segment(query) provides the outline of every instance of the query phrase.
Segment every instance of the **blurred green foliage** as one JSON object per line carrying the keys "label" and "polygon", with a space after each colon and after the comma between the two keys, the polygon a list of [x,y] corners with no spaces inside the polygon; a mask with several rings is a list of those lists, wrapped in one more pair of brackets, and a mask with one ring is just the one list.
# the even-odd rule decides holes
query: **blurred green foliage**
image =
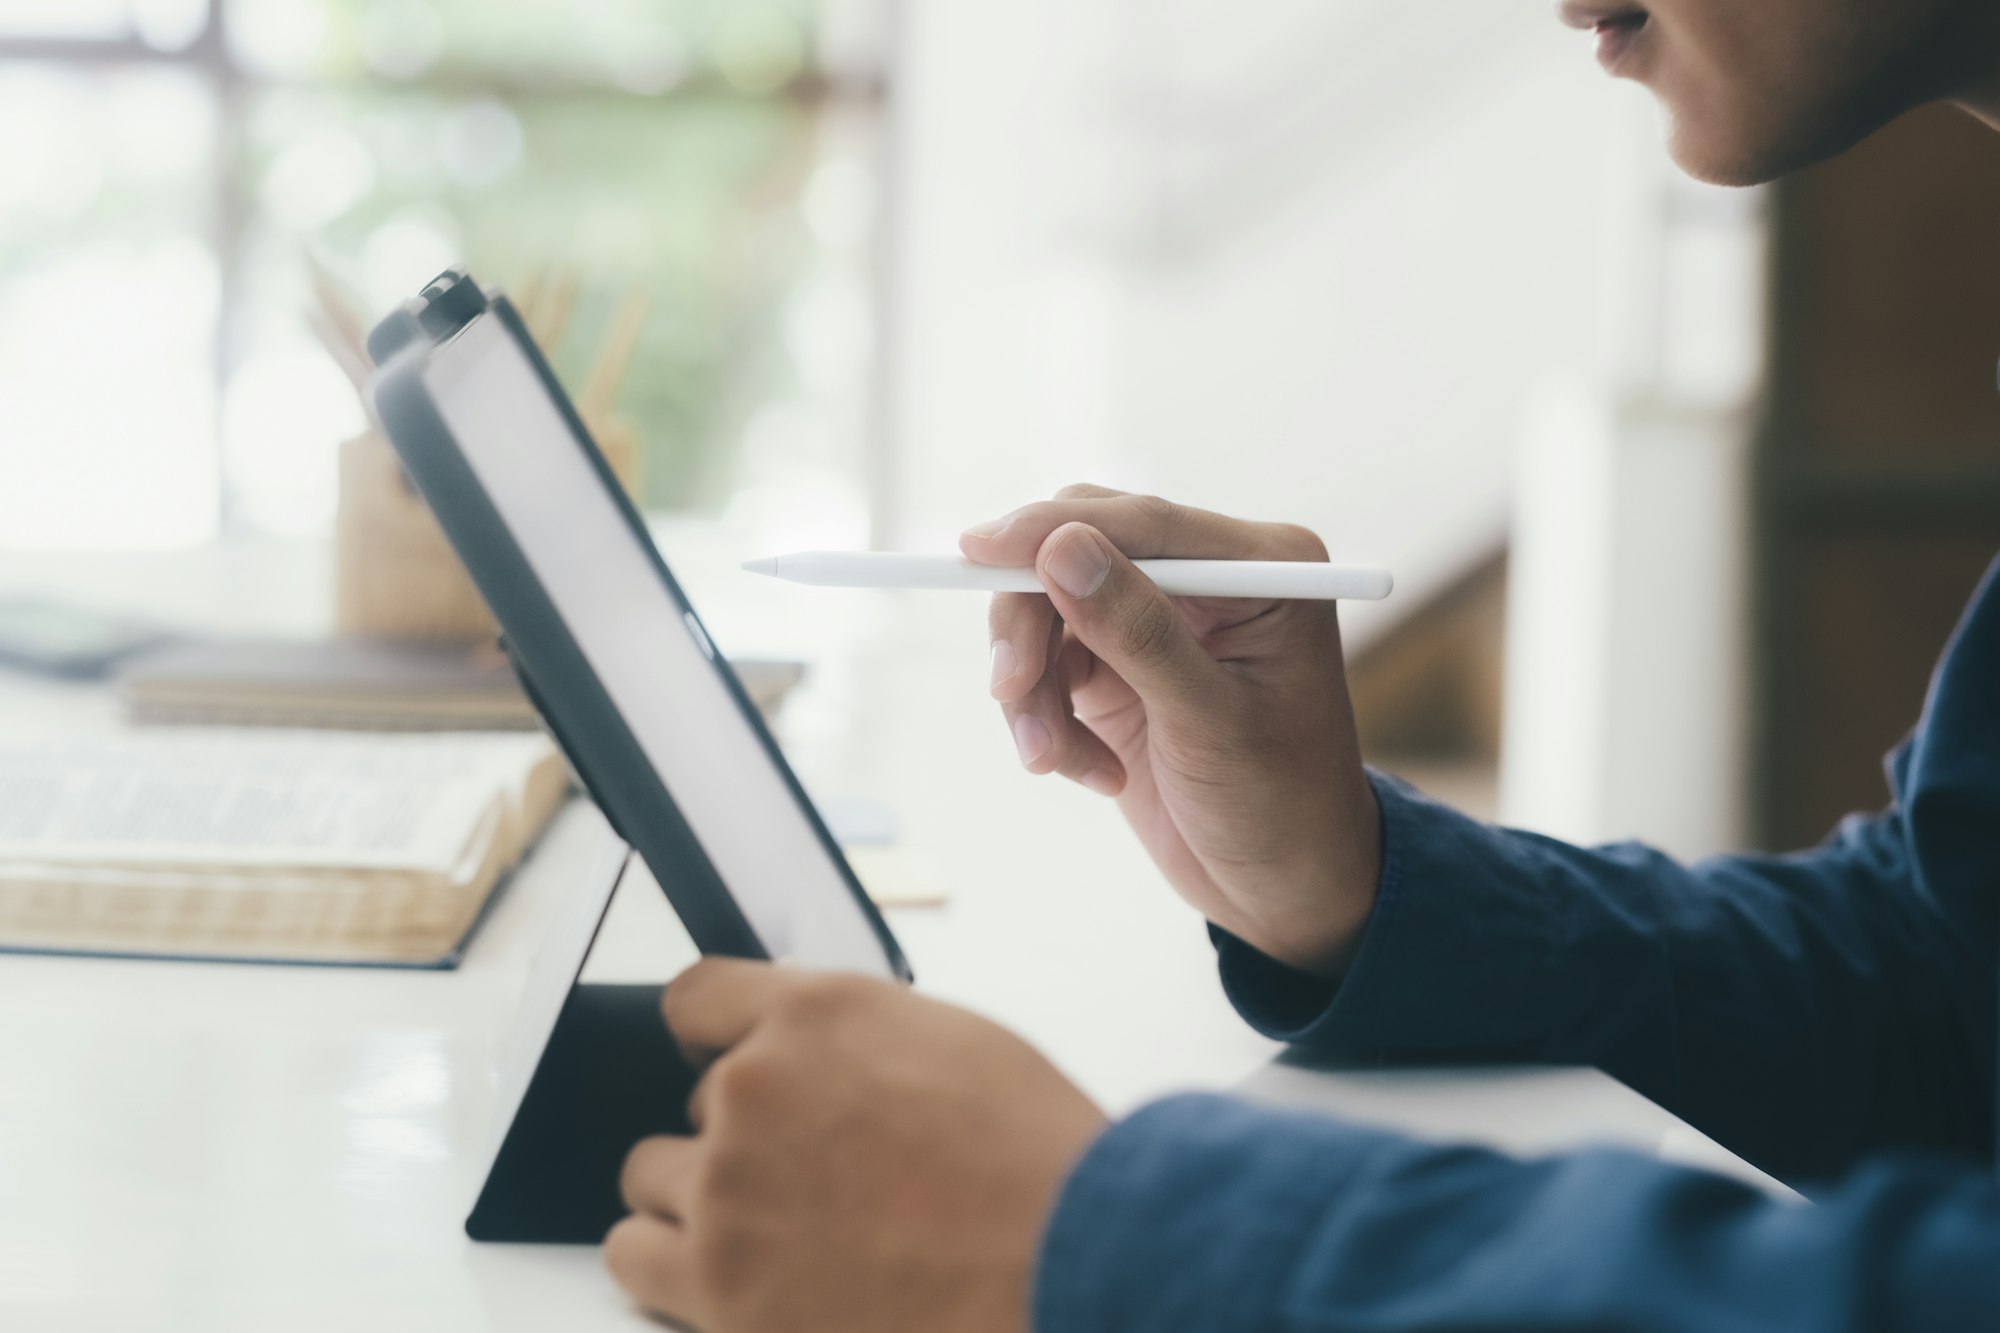
{"label": "blurred green foliage", "polygon": [[304,255],[327,259],[370,319],[433,275],[426,267],[460,260],[506,289],[559,278],[577,289],[565,336],[549,350],[571,390],[581,390],[618,306],[634,291],[651,294],[650,312],[616,406],[645,440],[648,505],[712,509],[729,495],[734,444],[763,405],[810,400],[785,338],[788,305],[822,265],[856,262],[854,254],[830,258],[802,215],[800,200],[822,158],[828,101],[872,115],[872,89],[830,89],[813,67],[821,0],[221,0],[226,77],[194,47],[144,62],[0,63],[0,282],[75,254],[178,238],[221,242],[223,393],[239,369],[297,332],[310,297]]}
{"label": "blurred green foliage", "polygon": [[248,63],[288,77],[354,78],[376,76],[437,79],[461,71],[665,91],[675,77],[707,71],[722,73],[747,92],[771,92],[803,67],[817,27],[819,0],[226,0],[225,14]]}
{"label": "blurred green foliage", "polygon": [[[279,89],[256,98],[243,144],[249,180],[265,182],[288,147],[330,134],[359,145],[374,170],[362,195],[318,226],[296,231],[266,208],[253,221],[252,252],[274,267],[295,264],[298,246],[311,245],[349,273],[368,274],[370,244],[398,219],[424,218],[484,280],[515,290],[534,282],[574,281],[578,292],[562,339],[549,350],[571,390],[580,390],[620,300],[638,289],[655,298],[617,406],[638,423],[647,445],[647,503],[668,508],[703,507],[719,499],[728,479],[720,473],[730,438],[760,401],[783,396],[795,386],[778,331],[787,297],[815,257],[795,201],[814,160],[814,125],[809,111],[779,99],[713,93],[652,100],[618,94],[517,97],[480,106],[480,118],[518,132],[517,160],[489,178],[451,168],[453,127],[467,115],[468,100],[423,92],[364,87]],[[415,290],[407,273],[398,291],[368,290],[379,308]]]}
{"label": "blurred green foliage", "polygon": [[[727,494],[730,445],[758,406],[797,389],[780,329],[786,300],[816,259],[796,203],[815,162],[816,100],[804,86],[815,0],[605,0],[589,4],[481,3],[476,0],[236,0],[246,65],[267,68],[267,81],[248,103],[240,172],[262,203],[245,237],[258,265],[285,265],[285,250],[307,245],[361,276],[380,273],[369,248],[397,219],[423,218],[484,280],[515,288],[536,281],[574,281],[578,297],[552,359],[574,392],[582,385],[619,301],[637,289],[655,298],[617,408],[637,423],[646,446],[646,503],[657,508],[710,508]],[[366,187],[330,217],[289,218],[270,186],[290,149],[359,151],[369,168]],[[320,34],[288,57],[269,11],[252,20],[250,10],[274,5],[298,9],[294,22]],[[409,293],[375,285],[367,295],[378,306]],[[275,289],[252,272],[250,286]]]}

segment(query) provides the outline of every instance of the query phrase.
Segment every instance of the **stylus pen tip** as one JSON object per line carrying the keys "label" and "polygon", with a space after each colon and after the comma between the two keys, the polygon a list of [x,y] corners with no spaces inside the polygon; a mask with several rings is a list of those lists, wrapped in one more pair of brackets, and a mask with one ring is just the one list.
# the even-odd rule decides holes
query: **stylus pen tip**
{"label": "stylus pen tip", "polygon": [[775,576],[779,574],[779,560],[775,558],[763,558],[744,562],[741,567],[746,572]]}

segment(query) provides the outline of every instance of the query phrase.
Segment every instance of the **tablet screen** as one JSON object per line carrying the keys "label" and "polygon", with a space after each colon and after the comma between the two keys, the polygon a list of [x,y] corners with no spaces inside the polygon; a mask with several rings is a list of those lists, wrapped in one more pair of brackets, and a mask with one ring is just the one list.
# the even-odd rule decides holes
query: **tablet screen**
{"label": "tablet screen", "polygon": [[655,571],[652,552],[633,528],[522,349],[491,314],[473,319],[458,336],[438,348],[424,372],[424,381],[446,426],[592,669],[769,956],[805,965],[888,976],[895,972],[883,944],[805,809],[727,684],[700,623]]}

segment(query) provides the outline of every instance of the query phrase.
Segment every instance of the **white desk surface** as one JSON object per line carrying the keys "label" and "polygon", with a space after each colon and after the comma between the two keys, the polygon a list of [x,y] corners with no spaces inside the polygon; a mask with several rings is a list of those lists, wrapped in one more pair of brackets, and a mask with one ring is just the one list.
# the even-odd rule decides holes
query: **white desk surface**
{"label": "white desk surface", "polygon": [[[493,1126],[493,1061],[546,921],[603,828],[594,811],[576,804],[555,825],[454,973],[409,973],[0,956],[0,1329],[291,1333],[656,1328],[626,1307],[589,1248],[473,1246],[459,1230]],[[981,599],[951,594],[863,594],[791,589],[729,573],[734,554],[706,538],[668,536],[668,549],[720,642],[736,651],[807,654],[816,672],[786,719],[785,744],[815,795],[883,800],[899,813],[905,845],[947,877],[950,905],[890,915],[925,988],[1023,1032],[1114,1113],[1175,1089],[1228,1087],[1434,1136],[1486,1141],[1519,1152],[1608,1140],[1741,1173],[1750,1170],[1664,1112],[1592,1070],[1458,1071],[1331,1075],[1269,1064],[1276,1049],[1241,1026],[1222,997],[1201,923],[1167,891],[1108,805],[1062,782],[1024,776],[984,692],[986,649]],[[326,625],[328,560],[313,547],[272,547],[169,556],[0,557],[0,585],[66,592],[215,630],[310,634]],[[665,980],[691,953],[658,892],[627,880],[586,974],[600,980]],[[0,674],[0,729],[115,727],[106,693]]]}

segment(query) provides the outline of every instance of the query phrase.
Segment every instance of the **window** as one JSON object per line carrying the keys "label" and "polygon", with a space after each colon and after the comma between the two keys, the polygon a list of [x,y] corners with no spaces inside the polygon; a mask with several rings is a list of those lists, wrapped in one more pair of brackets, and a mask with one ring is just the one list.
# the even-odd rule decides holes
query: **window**
{"label": "window", "polygon": [[559,372],[580,393],[620,319],[635,321],[631,365],[606,413],[628,423],[642,443],[645,503],[656,508],[797,510],[830,541],[862,537],[875,308],[872,257],[886,6],[863,0],[0,0],[0,544],[19,547],[174,545],[230,531],[320,534],[332,521],[337,444],[366,427],[353,387],[312,331],[315,264],[370,319],[458,259],[519,294],[536,293]]}

